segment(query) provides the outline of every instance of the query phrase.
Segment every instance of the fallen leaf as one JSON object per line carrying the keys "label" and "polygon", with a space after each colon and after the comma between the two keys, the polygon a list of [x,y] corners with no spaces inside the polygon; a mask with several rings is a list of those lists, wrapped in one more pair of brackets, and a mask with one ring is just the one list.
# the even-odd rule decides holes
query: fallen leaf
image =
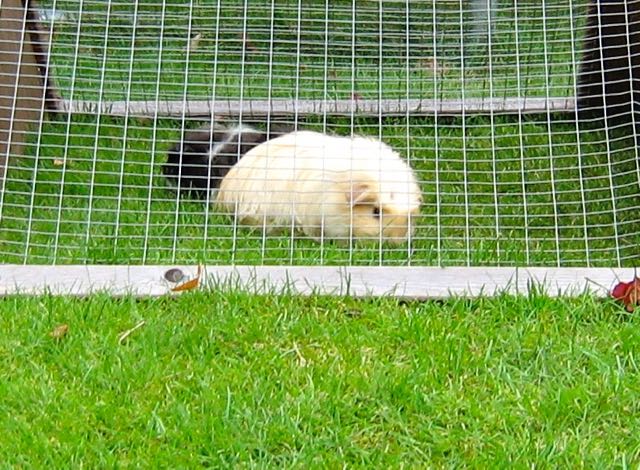
{"label": "fallen leaf", "polygon": [[66,164],[71,164],[71,162],[70,160],[62,159],[54,159],[53,164],[55,166],[63,166]]}
{"label": "fallen leaf", "polygon": [[198,265],[196,277],[181,284],[171,289],[172,292],[177,292],[196,289],[199,286],[201,273],[201,265]]}
{"label": "fallen leaf", "polygon": [[189,290],[193,290],[199,286],[199,278],[195,278],[190,280],[189,280],[180,285],[173,288],[172,289],[173,292],[177,292]]}
{"label": "fallen leaf", "polygon": [[54,328],[49,334],[53,339],[59,340],[66,336],[70,327],[66,324],[61,324]]}
{"label": "fallen leaf", "polygon": [[625,306],[626,311],[632,313],[639,304],[640,306],[640,277],[636,277],[630,282],[620,282],[616,285],[614,287],[611,292],[611,297],[620,302]]}
{"label": "fallen leaf", "polygon": [[120,334],[118,338],[119,343],[121,344],[135,331],[143,326],[144,326],[145,322],[146,321],[142,320],[132,328],[125,331]]}

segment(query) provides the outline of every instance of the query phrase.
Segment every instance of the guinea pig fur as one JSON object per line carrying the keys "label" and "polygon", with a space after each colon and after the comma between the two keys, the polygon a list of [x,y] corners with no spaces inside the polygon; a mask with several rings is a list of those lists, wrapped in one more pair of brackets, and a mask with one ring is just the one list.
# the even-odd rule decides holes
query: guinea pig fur
{"label": "guinea pig fur", "polygon": [[297,131],[268,141],[250,150],[224,177],[217,195],[216,201],[221,210],[234,215],[239,223],[262,228],[268,232],[290,229],[296,229],[317,240],[328,239],[347,241],[351,239],[372,239],[402,243],[414,233],[414,222],[421,206],[421,193],[414,173],[401,156],[384,143],[371,138],[334,136],[308,131]]}
{"label": "guinea pig fur", "polygon": [[234,127],[210,126],[195,130],[184,132],[182,140],[174,144],[169,150],[167,160],[163,167],[163,172],[169,183],[183,193],[200,198],[205,198],[210,191],[213,198],[222,178],[226,175],[230,168],[251,149],[267,140],[271,136],[266,132],[242,125]]}

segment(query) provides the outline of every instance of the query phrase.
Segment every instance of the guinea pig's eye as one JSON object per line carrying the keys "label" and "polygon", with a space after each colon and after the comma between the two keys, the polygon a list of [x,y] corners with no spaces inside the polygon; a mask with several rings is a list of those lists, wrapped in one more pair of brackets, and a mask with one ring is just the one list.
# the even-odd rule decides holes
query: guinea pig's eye
{"label": "guinea pig's eye", "polygon": [[373,213],[374,217],[379,218],[380,216],[380,208],[376,206],[373,209]]}

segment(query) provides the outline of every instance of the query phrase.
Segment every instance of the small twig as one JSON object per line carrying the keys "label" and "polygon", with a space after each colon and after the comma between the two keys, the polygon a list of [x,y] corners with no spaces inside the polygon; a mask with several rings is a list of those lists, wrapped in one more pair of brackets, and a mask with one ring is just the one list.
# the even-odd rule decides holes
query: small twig
{"label": "small twig", "polygon": [[298,361],[298,365],[305,368],[308,362],[299,349],[297,343],[294,342],[293,346],[293,350],[295,353],[297,357]]}
{"label": "small twig", "polygon": [[610,288],[609,288],[598,282],[587,277],[585,277],[585,279],[587,282],[595,285],[602,288],[603,289],[608,292],[610,291]]}
{"label": "small twig", "polygon": [[135,331],[145,325],[145,320],[142,320],[132,328],[125,331],[119,335],[118,340],[120,344],[124,344],[122,343]]}

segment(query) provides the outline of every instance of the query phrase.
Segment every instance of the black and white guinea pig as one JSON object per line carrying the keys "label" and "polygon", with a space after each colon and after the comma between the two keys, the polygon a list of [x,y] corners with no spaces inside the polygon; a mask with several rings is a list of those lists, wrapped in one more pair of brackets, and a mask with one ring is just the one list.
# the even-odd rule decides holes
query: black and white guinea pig
{"label": "black and white guinea pig", "polygon": [[221,181],[231,168],[248,152],[255,147],[274,137],[283,134],[286,130],[276,128],[269,132],[264,131],[245,125],[238,125],[234,127],[226,127],[216,124],[193,130],[185,130],[181,140],[172,145],[168,153],[167,161],[163,166],[163,172],[169,183],[182,193],[195,197],[205,199],[210,192],[212,200]]}
{"label": "black and white guinea pig", "polygon": [[370,239],[400,243],[412,237],[422,201],[422,196],[414,171],[402,157],[386,144],[376,139],[365,137],[343,137],[308,131],[297,131],[269,140],[251,149],[225,176],[216,195],[216,203],[219,209],[234,216],[238,223],[264,229],[268,233],[284,230],[293,229],[317,240],[347,241],[353,239]]}

